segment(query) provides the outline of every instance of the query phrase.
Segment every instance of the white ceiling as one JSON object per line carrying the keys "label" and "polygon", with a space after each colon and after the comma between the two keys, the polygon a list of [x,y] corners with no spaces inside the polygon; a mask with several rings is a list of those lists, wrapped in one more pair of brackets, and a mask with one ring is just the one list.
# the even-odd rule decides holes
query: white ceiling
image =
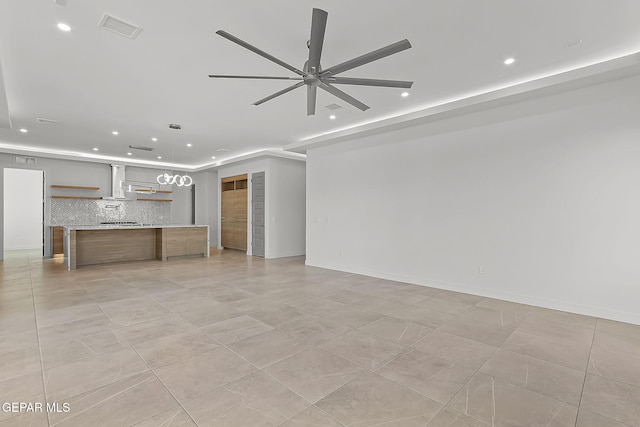
{"label": "white ceiling", "polygon": [[[412,112],[453,99],[600,62],[640,51],[640,0],[397,0],[393,1],[337,0],[300,1],[294,0],[213,1],[209,0],[68,0],[63,7],[50,0],[2,0],[0,8],[0,150],[6,152],[28,151],[84,158],[97,154],[112,159],[178,164],[189,170],[259,150],[283,148],[309,137],[395,115]],[[250,104],[293,83],[285,81],[208,79],[208,73],[294,76],[291,72],[215,34],[220,28],[301,69],[305,62],[313,6],[329,12],[322,61],[323,69],[407,37],[414,48],[347,72],[343,76],[415,81],[408,98],[400,97],[401,89],[341,85],[341,89],[372,107],[364,113],[319,90],[316,116],[306,117],[306,91],[301,88],[256,107]],[[98,27],[105,12],[144,28],[136,39],[128,39]],[[127,157],[129,144],[155,147],[152,153],[133,150],[133,156]],[[329,120],[328,104],[341,104],[336,120]],[[57,119],[58,125],[36,124],[35,118]],[[59,21],[73,27],[68,34],[56,29]],[[168,123],[182,124],[182,131],[169,130]],[[509,56],[517,60],[511,67],[502,63]]]}

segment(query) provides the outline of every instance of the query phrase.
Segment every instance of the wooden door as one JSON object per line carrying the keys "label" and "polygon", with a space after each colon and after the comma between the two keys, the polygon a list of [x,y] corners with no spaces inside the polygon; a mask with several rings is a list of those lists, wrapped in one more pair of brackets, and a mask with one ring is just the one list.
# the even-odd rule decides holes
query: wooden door
{"label": "wooden door", "polygon": [[248,176],[246,174],[221,179],[221,243],[223,247],[242,250],[247,250],[247,198],[248,196],[247,183]]}

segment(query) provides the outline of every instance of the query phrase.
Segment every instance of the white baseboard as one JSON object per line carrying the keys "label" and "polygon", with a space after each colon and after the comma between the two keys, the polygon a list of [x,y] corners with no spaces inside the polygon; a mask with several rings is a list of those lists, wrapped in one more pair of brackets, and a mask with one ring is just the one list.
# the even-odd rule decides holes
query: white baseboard
{"label": "white baseboard", "polygon": [[305,264],[310,266],[340,271],[383,279],[418,285],[427,286],[445,290],[449,290],[513,302],[595,317],[640,325],[640,313],[625,312],[603,307],[588,306],[569,302],[524,295],[508,293],[496,290],[475,287],[463,284],[428,279],[423,277],[382,272],[354,268],[348,266],[329,263],[315,262],[307,257]]}
{"label": "white baseboard", "polygon": [[40,250],[42,249],[42,245],[41,245],[33,247],[34,246],[23,246],[9,247],[5,246],[4,249],[5,251],[22,250]]}
{"label": "white baseboard", "polygon": [[268,259],[272,259],[290,257],[300,256],[304,256],[305,255],[305,251],[303,250],[301,251],[291,251],[279,252],[275,254],[269,254],[269,256],[264,258]]}

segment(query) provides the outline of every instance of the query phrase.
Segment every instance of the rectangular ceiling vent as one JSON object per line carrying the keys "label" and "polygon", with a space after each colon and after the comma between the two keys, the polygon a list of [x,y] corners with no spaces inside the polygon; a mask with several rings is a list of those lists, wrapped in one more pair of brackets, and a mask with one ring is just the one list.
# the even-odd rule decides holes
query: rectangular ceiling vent
{"label": "rectangular ceiling vent", "polygon": [[137,37],[142,30],[142,28],[140,27],[105,13],[99,25],[99,27],[106,29],[128,38],[133,39]]}
{"label": "rectangular ceiling vent", "polygon": [[133,145],[129,145],[129,148],[140,150],[149,151],[153,151],[153,148],[151,147],[141,146]]}
{"label": "rectangular ceiling vent", "polygon": [[55,4],[56,4],[60,6],[66,6],[67,4],[67,0],[54,0]]}
{"label": "rectangular ceiling vent", "polygon": [[328,105],[324,108],[326,108],[330,110],[336,110],[342,108],[341,106],[335,103],[333,103]]}
{"label": "rectangular ceiling vent", "polygon": [[32,157],[16,156],[14,156],[14,163],[23,164],[27,164],[32,165],[36,164],[36,158]]}
{"label": "rectangular ceiling vent", "polygon": [[40,124],[51,125],[55,125],[59,123],[57,120],[41,118],[36,118],[36,123]]}

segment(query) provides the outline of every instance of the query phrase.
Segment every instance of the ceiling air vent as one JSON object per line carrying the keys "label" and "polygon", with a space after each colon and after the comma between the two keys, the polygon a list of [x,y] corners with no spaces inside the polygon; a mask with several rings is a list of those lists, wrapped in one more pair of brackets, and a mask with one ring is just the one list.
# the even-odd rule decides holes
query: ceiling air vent
{"label": "ceiling air vent", "polygon": [[36,123],[40,124],[51,125],[55,125],[59,123],[57,120],[41,118],[36,118]]}
{"label": "ceiling air vent", "polygon": [[142,28],[105,13],[99,25],[99,27],[106,29],[128,38],[132,39],[136,38],[138,34],[142,31]]}
{"label": "ceiling air vent", "polygon": [[14,163],[23,164],[29,164],[31,165],[36,164],[36,158],[32,157],[16,156],[14,156]]}
{"label": "ceiling air vent", "polygon": [[336,110],[342,108],[341,106],[335,103],[333,103],[328,105],[324,108],[326,108],[330,110]]}
{"label": "ceiling air vent", "polygon": [[67,0],[54,0],[54,3],[60,6],[66,6],[67,4]]}
{"label": "ceiling air vent", "polygon": [[133,145],[129,145],[129,148],[146,151],[153,151],[153,148],[151,147],[141,146]]}

